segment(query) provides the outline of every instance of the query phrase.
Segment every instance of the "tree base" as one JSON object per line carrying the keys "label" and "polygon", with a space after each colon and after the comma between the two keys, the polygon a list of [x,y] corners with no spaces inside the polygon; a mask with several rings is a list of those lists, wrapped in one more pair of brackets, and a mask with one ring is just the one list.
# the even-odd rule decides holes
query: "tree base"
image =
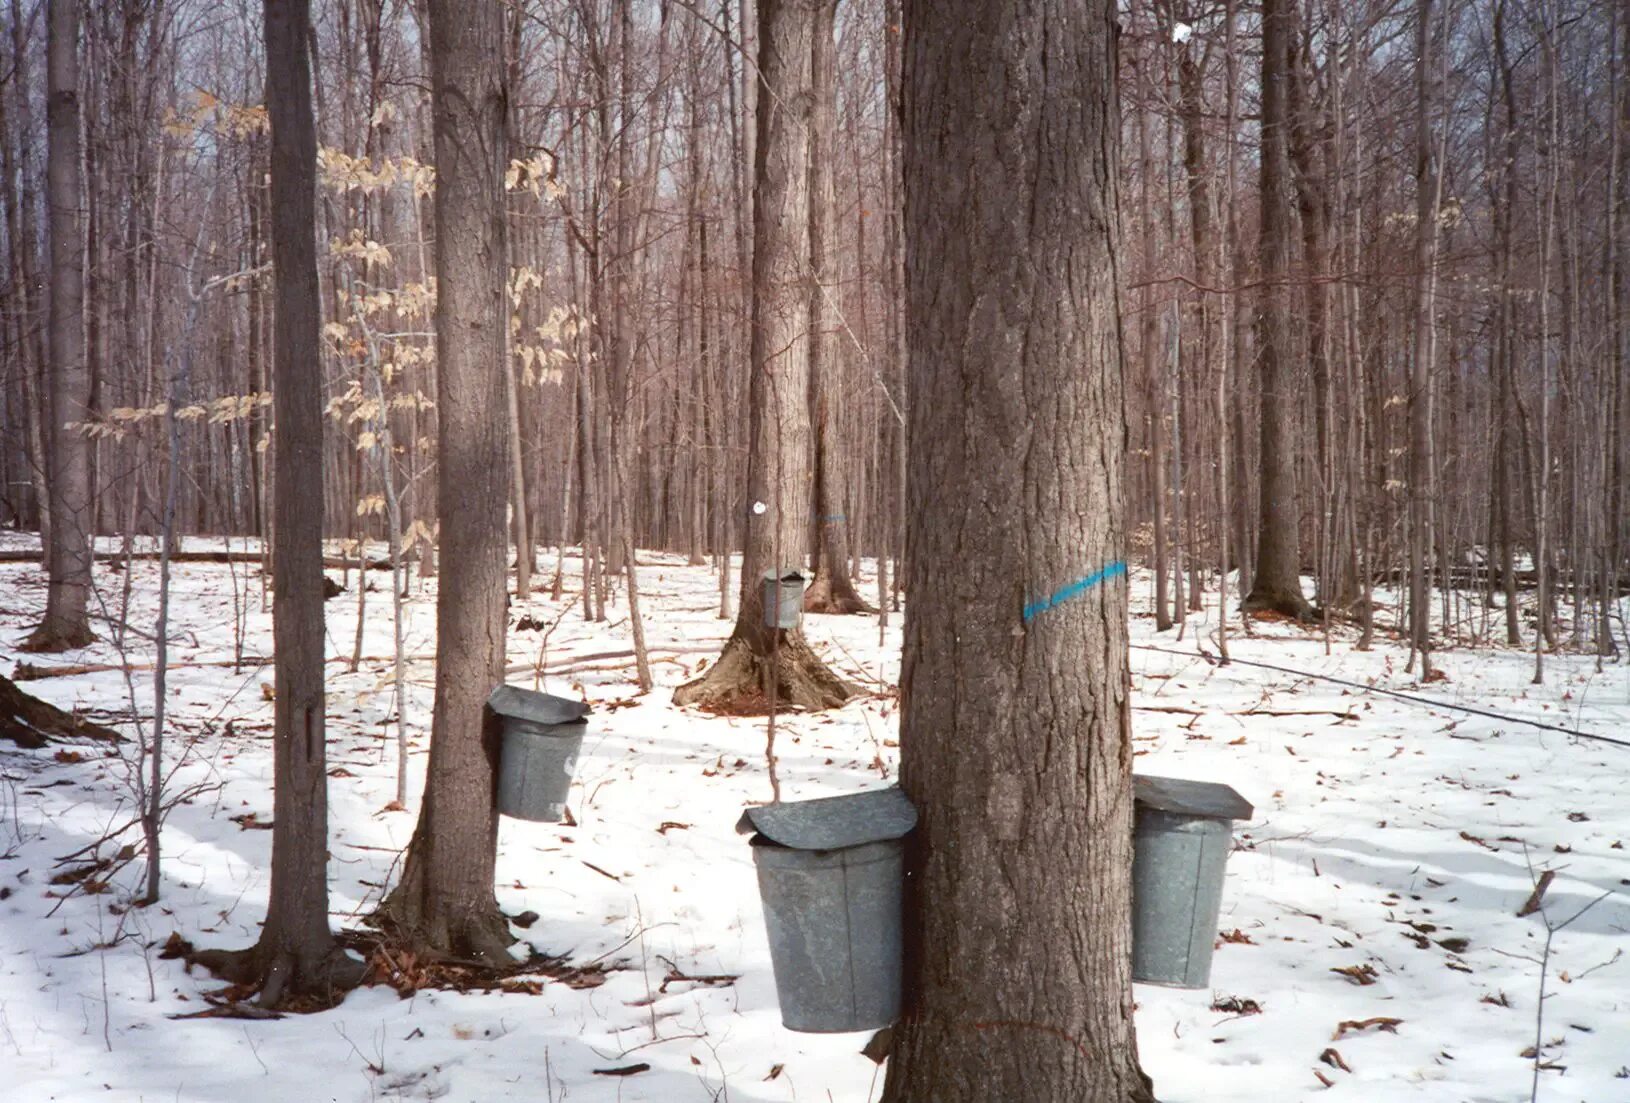
{"label": "tree base", "polygon": [[255,993],[257,1004],[263,1008],[296,1011],[315,1011],[328,1009],[340,1003],[346,994],[362,982],[367,972],[367,965],[350,957],[337,943],[311,961],[290,951],[276,951],[261,943],[243,950],[203,950],[186,952],[187,965],[201,965],[218,978]]}
{"label": "tree base", "polygon": [[718,660],[704,675],[675,689],[674,702],[679,705],[692,705],[708,711],[736,715],[766,715],[770,710],[771,663],[774,664],[774,697],[778,709],[792,707],[815,711],[841,706],[855,695],[855,689],[832,673],[800,635],[785,632],[773,656],[759,656],[745,639],[736,635],[728,641]]}
{"label": "tree base", "polygon": [[56,653],[86,647],[97,641],[97,637],[86,627],[68,628],[52,625],[49,621],[37,627],[19,646],[20,651],[31,653]]}
{"label": "tree base", "polygon": [[818,574],[805,592],[803,607],[805,613],[836,615],[851,615],[876,613],[875,609],[862,599],[847,578],[835,578]]}
{"label": "tree base", "polygon": [[1299,591],[1277,591],[1254,588],[1243,600],[1240,607],[1243,613],[1276,613],[1293,619],[1299,622],[1307,622],[1315,619],[1315,612],[1312,606]]}
{"label": "tree base", "polygon": [[498,968],[514,965],[509,949],[516,941],[506,919],[491,896],[481,903],[463,902],[457,909],[432,909],[426,906],[427,894],[422,865],[414,861],[411,845],[402,880],[367,921],[387,935],[393,943],[410,949],[421,956]]}

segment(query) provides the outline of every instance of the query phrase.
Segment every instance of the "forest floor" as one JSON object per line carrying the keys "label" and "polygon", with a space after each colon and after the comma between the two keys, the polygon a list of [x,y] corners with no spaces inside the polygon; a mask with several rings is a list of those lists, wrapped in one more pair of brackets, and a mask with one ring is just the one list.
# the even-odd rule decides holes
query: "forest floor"
{"label": "forest floor", "polygon": [[[285,1103],[309,1100],[859,1101],[877,1098],[882,1078],[856,1035],[804,1036],[781,1028],[749,847],[733,828],[744,805],[769,799],[762,720],[713,717],[673,707],[670,690],[713,656],[724,636],[714,574],[663,554],[642,553],[641,584],[658,690],[638,697],[630,659],[588,657],[629,648],[623,603],[602,626],[542,594],[511,609],[511,682],[531,688],[542,649],[546,689],[595,703],[570,803],[577,827],[503,820],[496,892],[505,911],[542,917],[517,934],[538,951],[606,969],[586,980],[517,984],[508,992],[358,990],[329,1012],[267,1021],[193,1017],[220,983],[159,955],[172,933],[201,946],[248,946],[265,911],[271,832],[271,666],[179,665],[169,673],[169,792],[186,795],[165,824],[162,902],[129,909],[143,875],[134,828],[130,755],[89,744],[22,752],[0,741],[0,1083],[4,1099]],[[1546,931],[1603,898],[1553,938],[1546,975],[1539,1098],[1569,1103],[1630,1102],[1630,749],[1251,667],[1210,665],[1214,613],[1191,621],[1184,636],[1153,631],[1146,575],[1134,574],[1132,641],[1181,653],[1131,652],[1139,771],[1228,782],[1256,805],[1255,819],[1237,827],[1210,990],[1137,987],[1139,1053],[1164,1103],[1276,1103],[1304,1099],[1510,1103],[1529,1098]],[[351,928],[379,899],[416,822],[433,681],[433,587],[407,603],[412,784],[406,811],[391,810],[396,775],[388,572],[371,572],[360,670],[346,672],[356,633],[355,585],[328,603],[333,922]],[[1232,641],[1232,655],[1622,738],[1630,731],[1630,669],[1550,655],[1547,685],[1531,687],[1532,655],[1489,649],[1437,653],[1448,679],[1421,687],[1394,641],[1360,654],[1342,630],[1328,649],[1320,634],[1281,622]],[[876,617],[808,617],[811,643],[867,694],[836,712],[780,718],[780,772],[788,800],[888,784],[897,766],[898,617],[880,642]],[[203,664],[272,652],[257,565],[185,563],[174,567],[171,663]],[[131,730],[132,707],[151,718],[151,673],[138,668],[27,681],[24,690]],[[16,652],[44,601],[44,575],[32,564],[0,564],[0,658],[37,663],[117,663],[110,643],[49,659]],[[151,662],[158,564],[132,566],[128,660]],[[98,562],[95,577],[109,613],[121,609],[124,573]],[[1542,871],[1556,871],[1539,912],[1517,917]]]}

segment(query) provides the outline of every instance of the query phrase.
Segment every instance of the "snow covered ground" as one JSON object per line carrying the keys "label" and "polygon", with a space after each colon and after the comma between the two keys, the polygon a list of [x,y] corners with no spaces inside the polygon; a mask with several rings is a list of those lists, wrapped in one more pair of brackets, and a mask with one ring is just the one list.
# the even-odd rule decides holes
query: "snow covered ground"
{"label": "snow covered ground", "polygon": [[[641,575],[659,690],[639,698],[623,659],[573,659],[628,648],[623,604],[599,627],[541,595],[510,610],[548,625],[545,665],[576,668],[541,685],[597,704],[570,804],[579,827],[502,822],[497,892],[505,911],[542,916],[521,935],[542,951],[613,966],[598,988],[545,982],[539,994],[357,991],[331,1012],[270,1022],[185,1018],[218,983],[158,954],[171,932],[209,947],[249,945],[264,914],[270,841],[271,793],[269,666],[180,666],[170,673],[174,792],[196,789],[167,821],[162,904],[125,910],[143,874],[141,859],[88,875],[111,883],[94,894],[51,882],[85,861],[60,862],[131,819],[128,766],[91,745],[26,753],[0,741],[0,1098],[10,1101],[601,1100],[869,1101],[882,1083],[858,1036],[801,1036],[781,1029],[749,849],[733,829],[743,804],[768,799],[761,720],[714,718],[672,707],[669,694],[724,638],[713,574],[652,552]],[[1140,771],[1229,782],[1256,805],[1256,819],[1237,828],[1211,990],[1137,989],[1140,1056],[1164,1103],[1273,1103],[1310,1098],[1505,1103],[1528,1099],[1546,930],[1608,894],[1553,939],[1544,1006],[1542,1100],[1630,1102],[1630,750],[1240,665],[1219,669],[1194,652],[1215,624],[1191,622],[1184,639],[1152,631],[1145,576],[1134,576],[1133,642],[1182,653],[1132,652]],[[395,773],[388,574],[372,572],[360,671],[345,673],[356,629],[355,588],[329,602],[332,897],[336,925],[351,925],[377,901],[415,821],[431,695],[434,603],[428,590],[409,603],[414,791],[407,812],[389,811]],[[1449,680],[1419,688],[1393,643],[1365,652],[1280,624],[1231,642],[1234,655],[1615,736],[1630,734],[1630,672],[1577,657],[1550,657],[1548,685],[1530,687],[1532,656],[1494,650],[1437,654]],[[896,769],[897,701],[884,691],[824,715],[782,717],[778,750],[788,799],[885,785]],[[244,655],[269,655],[272,636],[255,565],[176,565],[172,663],[230,660],[240,620]],[[807,619],[813,643],[854,681],[889,688],[898,677],[898,617],[880,646],[875,617]],[[150,673],[117,671],[31,681],[24,688],[66,708],[152,710]],[[0,648],[9,660],[44,602],[43,574],[32,564],[0,564]],[[129,624],[148,634],[155,614],[157,564],[134,565]],[[512,682],[531,688],[546,631],[511,629]],[[99,562],[96,580],[111,613],[119,608],[124,575]],[[1516,917],[1543,870],[1556,870],[1542,913]],[[81,653],[28,661],[97,663],[118,658],[105,641]],[[151,643],[132,632],[130,661],[150,661]],[[595,1073],[639,1063],[650,1069],[618,1078]],[[134,830],[99,850],[112,859]]]}

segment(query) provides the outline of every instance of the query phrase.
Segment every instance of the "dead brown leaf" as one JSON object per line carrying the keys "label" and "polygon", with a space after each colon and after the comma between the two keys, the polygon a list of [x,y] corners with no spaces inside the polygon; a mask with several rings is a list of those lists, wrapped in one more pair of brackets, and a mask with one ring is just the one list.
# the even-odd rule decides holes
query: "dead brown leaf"
{"label": "dead brown leaf", "polygon": [[1327,1047],[1319,1056],[1319,1060],[1327,1065],[1349,1073],[1353,1071],[1337,1050],[1332,1047]]}
{"label": "dead brown leaf", "polygon": [[1376,970],[1370,965],[1366,963],[1344,967],[1333,967],[1330,971],[1344,976],[1356,984],[1363,986],[1368,986],[1374,984],[1378,978]]}
{"label": "dead brown leaf", "polygon": [[1373,1028],[1389,1033],[1397,1033],[1396,1027],[1402,1024],[1402,1019],[1382,1016],[1378,1016],[1359,1020],[1345,1020],[1339,1023],[1336,1032],[1332,1035],[1332,1040],[1338,1040],[1350,1032],[1359,1032]]}

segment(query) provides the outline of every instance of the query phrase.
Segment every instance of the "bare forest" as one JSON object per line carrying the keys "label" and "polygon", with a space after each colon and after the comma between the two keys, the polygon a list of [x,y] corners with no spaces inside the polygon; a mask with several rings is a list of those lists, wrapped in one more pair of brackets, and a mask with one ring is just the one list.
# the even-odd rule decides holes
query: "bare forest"
{"label": "bare forest", "polygon": [[[1617,796],[1629,714],[1630,8],[1609,0],[0,0],[0,863],[0,1050],[19,1059],[23,1098],[694,1099],[1070,1100],[1459,1099],[1617,1098],[1628,1076],[1609,1015],[1626,1000],[1630,811]],[[772,864],[867,845],[900,864],[879,931],[847,927],[854,985],[884,984],[886,1012],[802,1026]],[[1190,982],[1151,973],[1153,832],[1175,814],[1151,769],[1232,793],[1233,857]],[[561,796],[527,813],[517,730],[575,739]],[[799,842],[820,797],[859,802],[842,846]]]}

